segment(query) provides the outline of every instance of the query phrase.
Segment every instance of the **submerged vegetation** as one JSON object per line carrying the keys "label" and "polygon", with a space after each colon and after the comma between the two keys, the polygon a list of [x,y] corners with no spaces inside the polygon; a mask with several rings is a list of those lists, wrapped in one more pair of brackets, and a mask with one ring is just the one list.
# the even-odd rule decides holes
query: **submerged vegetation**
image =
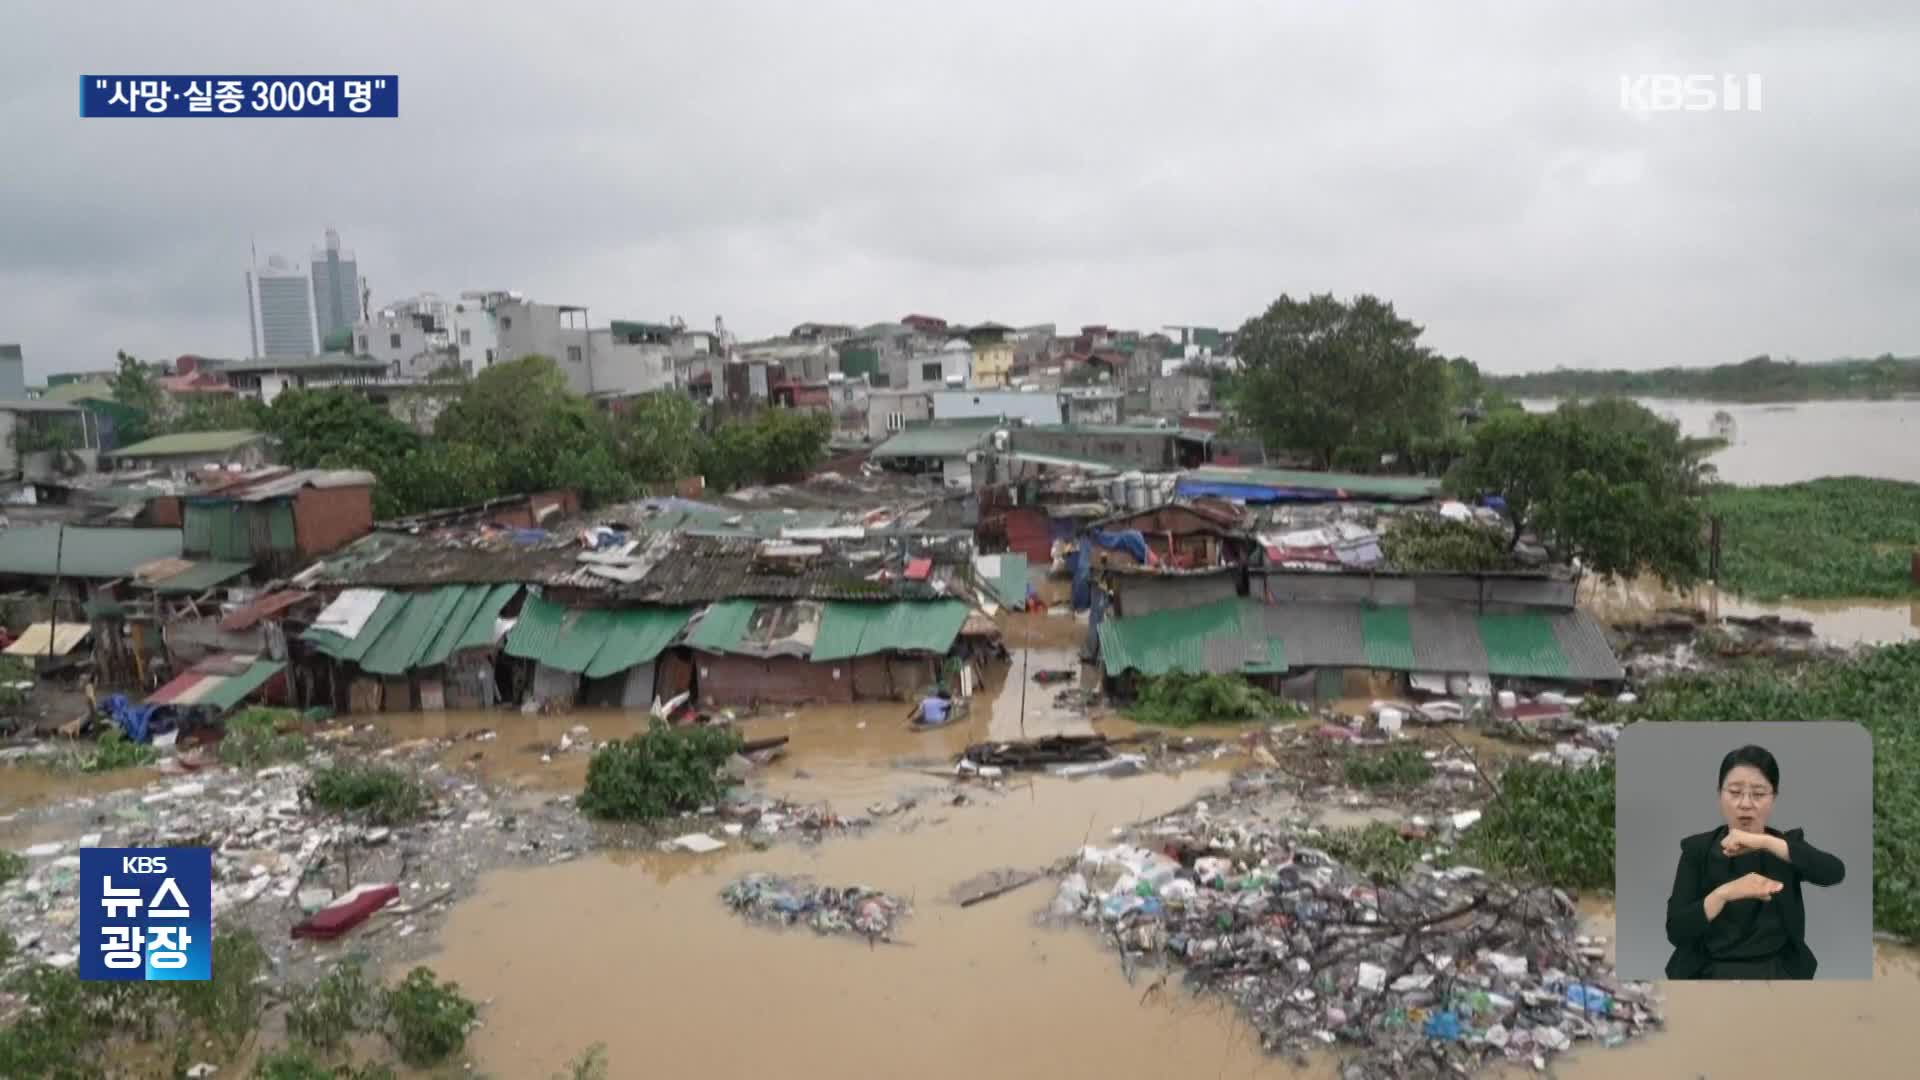
{"label": "submerged vegetation", "polygon": [[733,728],[701,726],[674,728],[657,721],[648,732],[595,749],[590,760],[585,788],[577,803],[588,816],[614,820],[643,821],[654,820],[717,801],[727,788],[719,768],[742,747],[742,738]]}
{"label": "submerged vegetation", "polygon": [[1297,718],[1305,714],[1302,708],[1257,688],[1238,676],[1173,672],[1144,681],[1135,702],[1127,712],[1130,717],[1141,723],[1179,728],[1208,724],[1222,724]]}
{"label": "submerged vegetation", "polygon": [[1844,476],[1775,487],[1717,488],[1708,499],[1710,512],[1722,518],[1722,586],[1732,591],[1765,602],[1784,598],[1903,597],[1920,593],[1911,578],[1911,554],[1920,547],[1920,484]]}

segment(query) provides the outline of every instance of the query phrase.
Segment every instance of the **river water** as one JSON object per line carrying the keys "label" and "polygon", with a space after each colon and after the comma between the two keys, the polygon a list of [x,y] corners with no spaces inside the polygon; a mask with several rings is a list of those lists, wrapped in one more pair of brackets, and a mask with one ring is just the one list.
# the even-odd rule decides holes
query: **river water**
{"label": "river water", "polygon": [[[1648,408],[1679,423],[1684,435],[1704,437],[1715,435],[1715,414],[1725,412],[1734,422],[1731,444],[1711,459],[1724,482],[1741,485],[1787,484],[1824,477],[1853,475],[1920,482],[1920,400],[1810,402],[1773,405],[1754,405],[1659,399],[1639,399]],[[1557,402],[1530,399],[1522,404],[1534,411],[1552,409]]]}

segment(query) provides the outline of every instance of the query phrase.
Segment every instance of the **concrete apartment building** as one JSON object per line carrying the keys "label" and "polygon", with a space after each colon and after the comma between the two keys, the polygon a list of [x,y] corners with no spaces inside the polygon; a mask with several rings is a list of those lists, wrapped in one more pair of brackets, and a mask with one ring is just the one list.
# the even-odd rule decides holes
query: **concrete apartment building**
{"label": "concrete apartment building", "polygon": [[341,249],[339,233],[329,227],[325,232],[324,247],[313,252],[310,267],[317,337],[322,343],[337,331],[354,326],[364,315],[363,286],[354,254]]}
{"label": "concrete apartment building", "polygon": [[589,335],[589,380],[594,397],[625,397],[665,389],[673,384],[675,372],[673,343],[676,332],[672,325],[632,321],[613,321],[608,328],[590,330]]}
{"label": "concrete apartment building", "polygon": [[312,356],[317,350],[319,339],[315,317],[313,288],[309,272],[276,255],[249,271],[247,276],[252,357],[287,358]]}

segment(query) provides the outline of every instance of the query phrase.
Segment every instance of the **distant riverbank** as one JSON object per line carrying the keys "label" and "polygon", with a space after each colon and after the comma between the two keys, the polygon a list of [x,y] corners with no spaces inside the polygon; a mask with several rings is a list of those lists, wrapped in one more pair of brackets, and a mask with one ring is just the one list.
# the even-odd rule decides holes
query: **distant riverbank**
{"label": "distant riverbank", "polygon": [[1831,401],[1887,401],[1920,394],[1920,358],[1884,356],[1870,360],[1844,360],[1815,364],[1782,362],[1760,357],[1738,364],[1699,368],[1668,368],[1645,371],[1560,370],[1512,376],[1487,376],[1484,380],[1489,387],[1516,398],[1542,398],[1610,396],[1653,397],[1730,404],[1768,404]]}

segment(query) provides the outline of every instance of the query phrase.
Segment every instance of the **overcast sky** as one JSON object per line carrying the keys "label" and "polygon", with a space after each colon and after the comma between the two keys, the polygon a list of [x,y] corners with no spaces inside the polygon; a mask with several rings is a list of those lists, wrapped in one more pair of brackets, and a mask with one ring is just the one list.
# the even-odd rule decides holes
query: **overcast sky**
{"label": "overcast sky", "polygon": [[[1920,4],[1762,2],[1557,4],[1109,0],[682,3],[90,3],[9,5],[0,74],[0,340],[23,343],[31,374],[109,366],[118,347],[148,358],[245,353],[247,247],[304,258],[334,224],[381,303],[423,291],[508,287],[609,318],[725,320],[744,337],[776,333],[804,320],[871,322],[919,311],[964,321],[1236,325],[1281,294],[1374,292],[1426,327],[1429,344],[1493,370],[1720,363],[1764,352],[1807,359],[1920,351]],[[75,99],[79,74],[397,73],[399,120],[80,120]],[[1620,75],[1658,72],[1760,75],[1763,111],[1632,113],[1620,108]]]}

